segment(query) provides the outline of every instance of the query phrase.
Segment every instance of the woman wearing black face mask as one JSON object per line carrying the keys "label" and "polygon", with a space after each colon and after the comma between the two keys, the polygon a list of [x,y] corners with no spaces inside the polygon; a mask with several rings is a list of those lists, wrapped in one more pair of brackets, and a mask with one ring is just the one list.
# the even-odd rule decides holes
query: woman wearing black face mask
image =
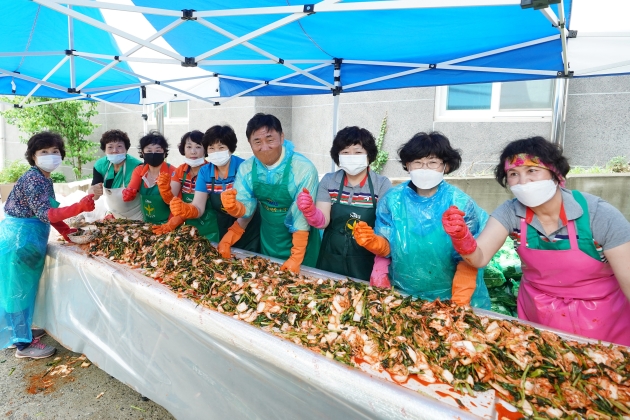
{"label": "woman wearing black face mask", "polygon": [[170,217],[170,209],[168,204],[164,202],[160,194],[157,184],[157,178],[162,173],[170,175],[176,169],[164,161],[168,153],[168,144],[165,138],[158,131],[152,131],[140,139],[139,149],[140,151],[140,157],[144,159],[144,164],[137,167],[133,172],[131,180],[128,186],[123,192],[123,201],[132,201],[139,192],[141,196],[141,208],[144,221],[155,224],[164,224]]}

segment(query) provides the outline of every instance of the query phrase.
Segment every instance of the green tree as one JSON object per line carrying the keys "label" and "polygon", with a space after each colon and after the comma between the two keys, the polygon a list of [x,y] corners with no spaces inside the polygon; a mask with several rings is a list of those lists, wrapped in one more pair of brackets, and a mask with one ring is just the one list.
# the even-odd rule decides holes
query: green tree
{"label": "green tree", "polygon": [[376,144],[378,152],[376,158],[370,166],[373,171],[377,173],[381,172],[388,160],[388,153],[383,148],[383,144],[387,130],[387,113],[382,121],[379,134],[376,140]]}
{"label": "green tree", "polygon": [[[16,125],[21,132],[25,133],[27,137],[20,136],[21,142],[26,143],[29,137],[40,131],[47,130],[59,133],[66,140],[66,156],[65,161],[71,165],[77,179],[81,179],[83,166],[96,159],[96,143],[86,139],[98,126],[90,121],[92,117],[98,114],[96,102],[80,100],[74,100],[21,108],[14,108],[1,112],[9,124]],[[49,98],[31,98],[25,104],[32,104],[49,101]],[[19,104],[23,98],[17,96],[12,98],[2,98],[3,101]]]}

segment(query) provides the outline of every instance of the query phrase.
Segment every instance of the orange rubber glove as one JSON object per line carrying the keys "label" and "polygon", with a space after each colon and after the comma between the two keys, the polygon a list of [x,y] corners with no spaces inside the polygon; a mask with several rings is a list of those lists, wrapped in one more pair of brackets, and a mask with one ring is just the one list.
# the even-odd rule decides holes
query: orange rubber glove
{"label": "orange rubber glove", "polygon": [[164,202],[168,204],[170,203],[174,196],[173,196],[170,183],[171,183],[171,176],[167,173],[160,173],[156,181],[157,186],[161,196]]}
{"label": "orange rubber glove", "polygon": [[369,226],[366,222],[361,221],[354,227],[354,237],[357,243],[358,244],[378,256],[385,257],[390,254],[390,246],[387,239],[375,234],[373,228]]}
{"label": "orange rubber glove", "polygon": [[476,280],[478,273],[478,269],[471,266],[464,261],[460,261],[457,266],[453,280],[452,291],[452,296],[451,300],[460,306],[469,305],[472,296],[476,288]]}
{"label": "orange rubber glove", "polygon": [[236,220],[219,242],[217,249],[218,251],[224,259],[229,259],[231,256],[231,246],[233,245],[241,238],[245,231],[239,224]]}
{"label": "orange rubber glove", "polygon": [[156,225],[152,226],[153,234],[159,235],[168,233],[172,231],[184,223],[185,219],[180,216],[174,216],[165,223],[161,225]]}
{"label": "orange rubber glove", "polygon": [[180,217],[184,220],[195,219],[199,217],[199,212],[197,208],[191,203],[186,203],[182,201],[179,197],[173,197],[170,203],[170,208],[172,215]]}
{"label": "orange rubber glove", "polygon": [[284,271],[289,270],[295,274],[299,274],[301,265],[303,261],[305,254],[308,242],[309,231],[297,231],[293,234],[292,241],[293,245],[291,249],[291,255],[283,264],[280,269]]}
{"label": "orange rubber glove", "polygon": [[244,205],[236,199],[237,193],[236,189],[231,189],[221,193],[221,198],[222,204],[226,212],[233,217],[238,218],[245,216],[246,209]]}

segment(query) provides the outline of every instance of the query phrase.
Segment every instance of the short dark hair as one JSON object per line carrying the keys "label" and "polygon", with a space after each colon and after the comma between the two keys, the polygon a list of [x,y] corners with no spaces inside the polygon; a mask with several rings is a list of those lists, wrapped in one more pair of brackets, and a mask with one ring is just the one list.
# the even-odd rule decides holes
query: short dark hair
{"label": "short dark hair", "polygon": [[[194,130],[184,134],[181,138],[181,140],[178,146],[178,150],[183,157],[185,154],[185,148],[186,142],[189,138],[193,142],[198,144],[203,147],[203,136],[204,136],[202,132],[198,130]],[[204,151],[205,155],[203,156],[207,156],[206,148],[204,146]]]}
{"label": "short dark hair", "polygon": [[107,143],[118,142],[123,142],[126,150],[128,150],[131,146],[130,140],[128,136],[124,131],[116,129],[112,129],[107,131],[102,134],[100,141],[100,147],[102,151],[105,151]]}
{"label": "short dark hair", "polygon": [[233,154],[236,149],[237,145],[237,138],[233,128],[228,125],[216,125],[211,127],[207,130],[203,136],[203,145],[206,152],[208,147],[217,143],[221,143],[228,147],[229,151]]}
{"label": "short dark hair", "polygon": [[334,139],[330,152],[331,157],[336,164],[339,165],[339,153],[346,148],[353,145],[361,145],[367,152],[368,162],[371,164],[376,158],[378,151],[375,139],[371,132],[366,129],[354,126],[344,128],[337,133]]}
{"label": "short dark hair", "polygon": [[259,129],[264,127],[268,130],[274,130],[280,134],[284,133],[283,132],[281,123],[278,118],[271,114],[257,113],[247,122],[246,133],[247,139],[249,142],[251,134]]}
{"label": "short dark hair", "polygon": [[65,151],[64,141],[60,134],[48,131],[44,131],[35,134],[28,140],[27,149],[25,153],[25,157],[30,165],[35,167],[35,153],[40,150],[52,147],[56,147],[59,149],[62,160],[64,159],[66,154]]}
{"label": "short dark hair", "polygon": [[148,134],[144,135],[140,140],[139,145],[139,156],[143,159],[143,149],[147,146],[153,144],[160,145],[164,149],[165,159],[168,155],[168,148],[169,146],[167,141],[161,133],[156,130],[151,130]]}
{"label": "short dark hair", "polygon": [[403,168],[407,171],[407,164],[421,158],[432,156],[441,159],[448,168],[448,174],[456,171],[460,166],[462,160],[460,150],[452,147],[448,138],[440,132],[433,131],[429,133],[421,132],[416,134],[407,142],[400,147],[398,152]]}
{"label": "short dark hair", "polygon": [[[568,161],[562,154],[562,148],[558,145],[552,143],[540,136],[511,141],[503,150],[500,156],[498,165],[496,167],[494,172],[496,181],[503,187],[507,187],[507,173],[505,170],[505,161],[511,157],[523,153],[538,157],[543,164],[555,167],[558,172],[565,178],[571,168]],[[560,181],[555,173],[551,171],[553,177],[558,183]]]}

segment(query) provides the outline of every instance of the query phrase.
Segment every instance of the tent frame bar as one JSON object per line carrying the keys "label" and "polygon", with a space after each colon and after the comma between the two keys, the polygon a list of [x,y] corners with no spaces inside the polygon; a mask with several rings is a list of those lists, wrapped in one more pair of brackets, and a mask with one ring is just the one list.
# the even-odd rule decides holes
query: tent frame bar
{"label": "tent frame bar", "polygon": [[[46,74],[42,80],[45,81],[49,79],[70,57],[66,56],[61,59],[58,64],[50,70],[48,74]],[[22,107],[31,96],[38,90],[41,85],[41,84],[38,83],[23,99],[18,106]]]}
{"label": "tent frame bar", "polygon": [[[436,8],[441,7],[462,7],[516,5],[520,4],[520,0],[418,0],[398,0],[394,1],[376,1],[369,4],[361,3],[352,3],[333,5],[321,5],[315,7],[315,13],[334,12],[343,12],[365,10],[390,10]],[[244,16],[278,14],[291,14],[303,12],[303,4],[294,6],[278,6],[217,10],[195,11],[193,17],[211,17]],[[97,1],[77,0],[50,0],[55,3],[114,10],[165,16],[182,17],[182,11],[136,6],[131,6]]]}
{"label": "tent frame bar", "polygon": [[128,33],[70,9],[65,8],[50,0],[31,0],[34,2],[65,15],[70,16],[85,23],[110,33],[117,35],[155,51],[176,59],[183,63],[184,57],[179,54],[153,44]]}
{"label": "tent frame bar", "polygon": [[[87,79],[79,86],[78,90],[80,90],[87,85],[104,73],[118,64],[121,58],[111,57],[113,61]],[[177,20],[158,31],[149,37],[144,40],[147,42],[151,42],[156,39],[175,28],[184,22],[183,20]],[[138,44],[120,56],[124,59],[128,58],[131,55],[143,48],[143,45]],[[81,55],[86,55],[86,53],[81,53]]]}

